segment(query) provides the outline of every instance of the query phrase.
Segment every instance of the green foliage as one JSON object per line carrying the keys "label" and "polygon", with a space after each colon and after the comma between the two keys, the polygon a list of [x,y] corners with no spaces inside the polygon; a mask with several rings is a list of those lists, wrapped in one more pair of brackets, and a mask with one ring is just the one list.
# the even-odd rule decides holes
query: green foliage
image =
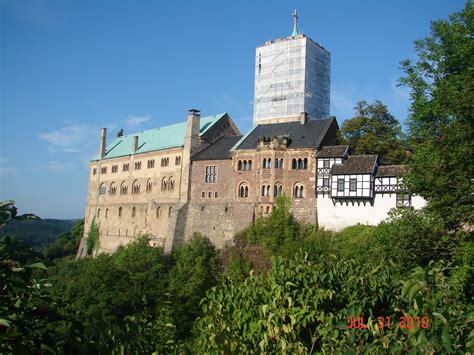
{"label": "green foliage", "polygon": [[348,227],[340,232],[333,235],[331,239],[331,245],[327,250],[341,257],[349,259],[357,259],[358,261],[371,260],[378,260],[378,255],[373,251],[374,237],[374,227],[372,226],[357,224],[358,225]]}
{"label": "green foliage", "polygon": [[411,169],[404,181],[411,190],[429,200],[428,209],[434,213],[438,214],[448,228],[455,229],[473,223],[473,211],[472,178],[474,174],[474,166],[469,160],[474,150],[473,118],[474,106],[474,16],[474,5],[468,0],[462,12],[451,14],[448,21],[433,21],[431,28],[431,36],[415,42],[418,59],[416,63],[406,60],[401,63],[406,76],[399,81],[411,89],[411,115],[409,121],[411,140],[414,150],[410,163]]}
{"label": "green foliage", "polygon": [[280,258],[273,259],[273,265],[267,277],[261,274],[253,274],[238,286],[227,280],[208,293],[202,305],[205,315],[197,321],[194,332],[196,336],[195,351],[202,352],[248,353],[267,352],[304,353],[316,350],[324,352],[345,351],[363,351],[380,342],[380,335],[369,331],[355,336],[355,331],[346,328],[346,318],[352,315],[363,315],[367,317],[387,313],[386,305],[391,297],[394,289],[391,272],[387,266],[368,263],[358,264],[354,261],[339,260],[330,256],[320,257],[317,262],[310,262],[306,256],[298,255],[294,260],[287,260]]}
{"label": "green foliage", "polygon": [[2,237],[0,241],[0,283],[1,287],[0,298],[0,353],[27,353],[33,350],[40,352],[53,352],[55,345],[53,324],[57,316],[46,289],[52,286],[44,279],[37,279],[37,270],[46,270],[44,264],[38,261],[42,255],[10,237]]}
{"label": "green foliage", "polygon": [[94,253],[94,251],[98,250],[100,241],[99,228],[95,221],[94,217],[91,223],[86,242],[86,253],[89,257],[90,256]]}
{"label": "green foliage", "polygon": [[432,260],[450,259],[456,240],[454,235],[448,236],[444,230],[442,221],[422,210],[414,210],[410,208],[395,209],[391,214],[390,219],[381,223],[375,228],[374,233],[377,251],[384,260],[392,259],[401,268],[407,270],[417,265],[426,266]]}
{"label": "green foliage", "polygon": [[69,231],[63,233],[51,244],[44,248],[43,253],[47,259],[52,260],[63,257],[72,257],[76,255],[79,244],[82,237],[84,233],[84,220],[82,219],[80,220],[76,220]]}
{"label": "green foliage", "polygon": [[389,113],[387,106],[379,101],[369,104],[365,101],[360,101],[355,108],[356,116],[345,121],[341,128],[341,134],[343,139],[343,143],[349,144],[353,154],[378,154],[383,163],[395,164],[403,162],[405,158],[405,146],[402,135],[400,124],[397,119]]}
{"label": "green foliage", "polygon": [[180,325],[177,334],[180,338],[185,338],[189,336],[194,320],[201,312],[199,305],[200,300],[205,296],[206,291],[215,285],[218,279],[220,270],[218,254],[210,241],[197,233],[196,232],[188,242],[183,245],[176,248],[172,253],[173,265],[169,273],[169,291],[175,301],[174,314],[175,323]]}

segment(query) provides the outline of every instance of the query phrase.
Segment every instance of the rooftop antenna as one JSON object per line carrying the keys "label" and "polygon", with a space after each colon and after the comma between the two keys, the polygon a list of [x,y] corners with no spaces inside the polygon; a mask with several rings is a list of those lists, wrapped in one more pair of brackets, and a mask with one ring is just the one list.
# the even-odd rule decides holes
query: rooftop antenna
{"label": "rooftop antenna", "polygon": [[294,25],[292,35],[292,37],[295,37],[300,34],[299,33],[297,26],[297,22],[299,18],[297,14],[297,10],[295,9],[292,14],[292,15],[294,19]]}

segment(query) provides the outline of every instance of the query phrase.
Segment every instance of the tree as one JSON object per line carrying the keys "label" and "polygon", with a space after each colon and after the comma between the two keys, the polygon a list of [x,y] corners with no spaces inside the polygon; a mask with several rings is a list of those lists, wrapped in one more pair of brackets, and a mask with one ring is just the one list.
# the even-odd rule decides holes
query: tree
{"label": "tree", "polygon": [[351,147],[351,151],[355,154],[378,154],[382,162],[387,163],[394,164],[403,162],[405,158],[405,146],[402,135],[400,124],[396,118],[390,114],[386,105],[379,101],[369,104],[365,101],[360,101],[354,109],[356,116],[345,121],[342,126],[341,131],[343,141]]}
{"label": "tree", "polygon": [[409,128],[414,151],[409,164],[411,168],[405,179],[406,186],[429,201],[427,208],[442,218],[449,229],[456,229],[465,224],[473,224],[473,210],[472,179],[474,171],[471,159],[474,151],[473,117],[474,111],[474,4],[469,0],[461,12],[451,14],[448,20],[434,21],[431,27],[431,36],[415,42],[415,48],[418,55],[417,63],[407,60],[401,62],[405,75],[399,82],[411,88],[411,114],[409,120]]}

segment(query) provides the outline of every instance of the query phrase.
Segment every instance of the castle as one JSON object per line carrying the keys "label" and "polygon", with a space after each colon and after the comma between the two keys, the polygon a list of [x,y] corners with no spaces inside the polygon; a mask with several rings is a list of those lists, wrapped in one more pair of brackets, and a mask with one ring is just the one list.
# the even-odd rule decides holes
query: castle
{"label": "castle", "polygon": [[390,210],[398,206],[422,207],[426,201],[401,189],[400,178],[405,171],[405,166],[381,166],[377,155],[349,155],[349,147],[337,145],[338,123],[334,117],[329,117],[330,52],[298,31],[295,10],[293,34],[289,37],[267,42],[256,50],[254,114],[254,127],[243,136],[227,112],[203,118],[197,109],[190,110],[185,122],[127,135],[121,133],[108,145],[106,128],[102,129],[99,153],[91,161],[83,238],[78,251],[78,257],[86,256],[85,244],[91,223],[94,219],[99,227],[99,252],[111,253],[121,245],[126,245],[139,235],[149,235],[151,245],[161,246],[168,252],[196,232],[203,234],[219,249],[232,244],[235,233],[245,228],[259,217],[270,214],[277,197],[283,194],[292,197],[291,211],[298,220],[329,229],[338,230],[357,223],[376,224],[386,218]]}

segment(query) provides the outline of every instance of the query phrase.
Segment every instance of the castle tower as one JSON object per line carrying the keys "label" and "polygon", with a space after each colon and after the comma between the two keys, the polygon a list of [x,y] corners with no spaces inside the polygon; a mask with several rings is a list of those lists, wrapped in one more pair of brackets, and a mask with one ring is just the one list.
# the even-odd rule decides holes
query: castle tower
{"label": "castle tower", "polygon": [[320,45],[299,32],[297,24],[298,17],[295,9],[293,14],[294,20],[293,32],[289,37],[266,42],[263,46],[257,47],[256,51],[254,109],[253,124],[266,123],[274,123],[298,120],[300,112],[307,112],[310,119],[329,117],[330,99],[330,53]]}

